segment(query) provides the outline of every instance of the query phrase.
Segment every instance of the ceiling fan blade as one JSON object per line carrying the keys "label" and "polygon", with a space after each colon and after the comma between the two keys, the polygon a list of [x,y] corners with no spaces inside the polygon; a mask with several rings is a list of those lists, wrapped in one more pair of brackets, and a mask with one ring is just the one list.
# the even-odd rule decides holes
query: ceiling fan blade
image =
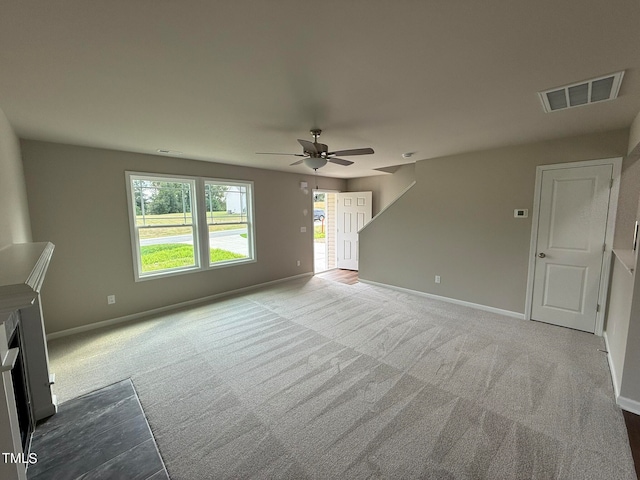
{"label": "ceiling fan blade", "polygon": [[316,154],[319,153],[314,143],[306,140],[298,139],[298,141],[302,146],[304,150],[305,153],[312,153]]}
{"label": "ceiling fan blade", "polygon": [[329,158],[328,161],[332,163],[344,166],[348,166],[354,163],[355,162],[339,158]]}
{"label": "ceiling fan blade", "polygon": [[339,150],[341,151],[330,152],[326,155],[352,156],[357,155],[362,155],[371,154],[375,153],[373,149],[371,148],[359,148],[361,149]]}
{"label": "ceiling fan blade", "polygon": [[305,157],[306,155],[301,154],[283,153],[265,152],[256,152],[256,154],[267,155],[277,155],[294,156],[298,156]]}
{"label": "ceiling fan blade", "polygon": [[298,165],[304,162],[303,161],[302,159],[300,160],[299,160],[295,162],[290,164],[290,166],[293,166]]}

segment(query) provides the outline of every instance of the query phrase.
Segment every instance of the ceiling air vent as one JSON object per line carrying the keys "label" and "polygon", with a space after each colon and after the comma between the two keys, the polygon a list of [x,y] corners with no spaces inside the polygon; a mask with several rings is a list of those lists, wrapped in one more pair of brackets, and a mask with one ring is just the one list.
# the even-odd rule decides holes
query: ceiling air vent
{"label": "ceiling air vent", "polygon": [[611,100],[617,98],[624,72],[622,71],[613,74],[573,84],[555,88],[542,92],[538,92],[544,108],[545,112],[550,112],[589,104],[602,101]]}

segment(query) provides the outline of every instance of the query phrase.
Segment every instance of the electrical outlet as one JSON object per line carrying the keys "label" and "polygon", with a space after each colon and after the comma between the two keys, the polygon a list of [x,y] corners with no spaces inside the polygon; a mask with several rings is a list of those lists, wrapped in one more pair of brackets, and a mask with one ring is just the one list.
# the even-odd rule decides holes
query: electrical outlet
{"label": "electrical outlet", "polygon": [[296,263],[299,268],[301,265],[301,261],[299,260],[297,260]]}
{"label": "electrical outlet", "polygon": [[440,284],[441,282],[441,277],[438,275],[436,275],[435,278],[435,282],[436,284]]}
{"label": "electrical outlet", "polygon": [[114,304],[116,303],[116,299],[115,295],[108,295],[107,298],[107,302],[109,305]]}
{"label": "electrical outlet", "polygon": [[307,229],[306,227],[300,227],[300,232],[302,233],[306,233]]}

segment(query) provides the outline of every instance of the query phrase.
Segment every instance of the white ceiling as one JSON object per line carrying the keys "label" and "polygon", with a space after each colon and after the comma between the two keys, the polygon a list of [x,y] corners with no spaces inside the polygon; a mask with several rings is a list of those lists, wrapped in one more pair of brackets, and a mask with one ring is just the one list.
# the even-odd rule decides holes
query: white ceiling
{"label": "white ceiling", "polygon": [[[347,178],[377,174],[376,168],[461,152],[626,127],[640,110],[640,3],[636,0],[437,1],[417,0],[223,0],[219,1],[167,0],[0,0],[0,105],[20,137],[149,153],[165,148],[184,152],[183,157],[296,172],[309,172],[306,166],[288,167],[297,157],[254,155],[259,151],[301,153],[297,138],[311,140],[310,127],[323,128],[321,140],[332,150],[373,147],[377,154],[350,158],[357,163],[348,167],[326,165],[319,174]],[[626,69],[618,100],[546,114],[536,92]],[[401,158],[403,152],[417,152],[411,160]]]}

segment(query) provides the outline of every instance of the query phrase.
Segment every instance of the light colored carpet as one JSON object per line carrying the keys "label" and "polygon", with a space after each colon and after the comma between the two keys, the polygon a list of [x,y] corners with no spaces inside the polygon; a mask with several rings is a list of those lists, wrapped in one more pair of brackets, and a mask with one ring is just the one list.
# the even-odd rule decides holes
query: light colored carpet
{"label": "light colored carpet", "polygon": [[518,320],[364,284],[348,285],[312,278],[288,282],[240,296],[146,320],[56,340],[49,343],[51,368],[57,375],[55,391],[61,401],[131,376],[172,479],[274,478],[361,479],[385,478],[472,479],[635,479],[635,475],[623,417],[615,402],[602,338],[540,323]]}

